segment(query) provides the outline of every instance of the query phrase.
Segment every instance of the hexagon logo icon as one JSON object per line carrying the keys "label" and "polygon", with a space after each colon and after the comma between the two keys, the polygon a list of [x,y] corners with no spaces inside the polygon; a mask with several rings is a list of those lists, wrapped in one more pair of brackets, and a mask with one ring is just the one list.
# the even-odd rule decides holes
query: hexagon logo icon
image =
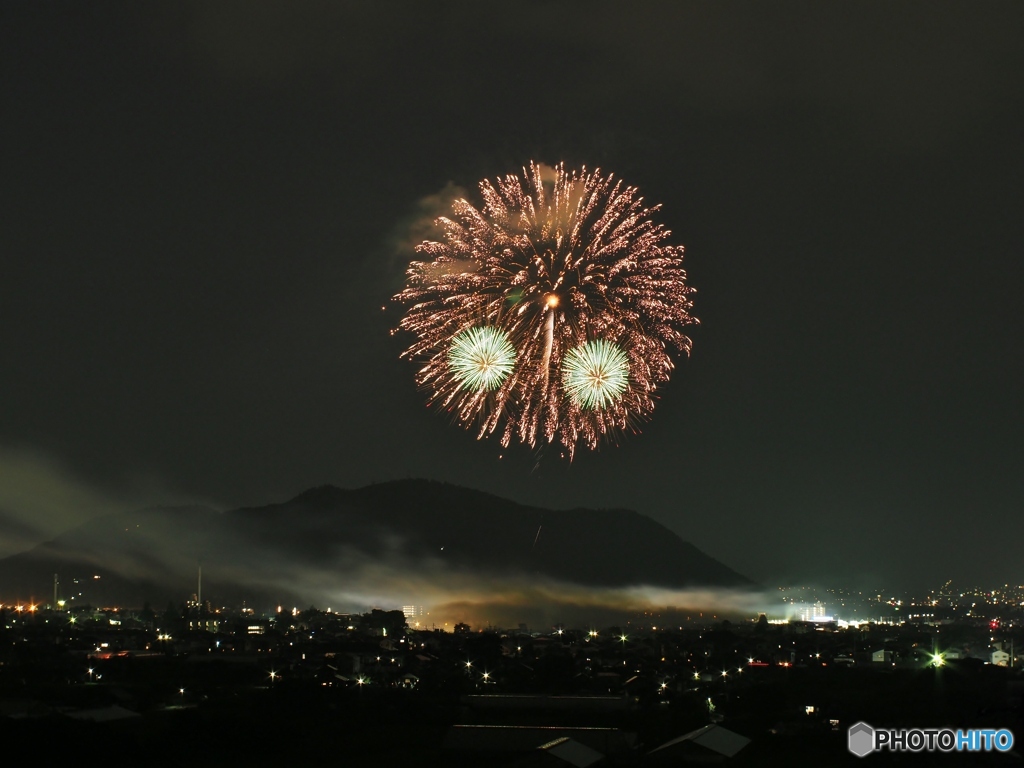
{"label": "hexagon logo icon", "polygon": [[859,722],[848,728],[848,750],[853,754],[862,758],[874,750],[874,731],[873,727],[863,722]]}

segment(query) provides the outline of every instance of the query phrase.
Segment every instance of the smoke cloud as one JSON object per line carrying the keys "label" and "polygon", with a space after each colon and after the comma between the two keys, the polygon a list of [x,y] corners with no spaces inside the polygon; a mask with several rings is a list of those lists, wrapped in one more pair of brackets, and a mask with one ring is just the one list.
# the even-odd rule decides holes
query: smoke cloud
{"label": "smoke cloud", "polygon": [[86,520],[124,507],[129,500],[122,495],[103,491],[89,485],[56,460],[37,452],[0,446],[0,557],[4,557],[24,550]]}
{"label": "smoke cloud", "polygon": [[115,489],[101,487],[86,480],[60,460],[37,450],[0,445],[0,559],[26,550],[97,517],[141,507],[157,499],[171,499],[176,495],[166,490],[159,481],[149,478],[126,483],[128,487]]}
{"label": "smoke cloud", "polygon": [[396,269],[403,269],[415,256],[415,247],[426,240],[435,240],[444,233],[434,224],[438,217],[451,215],[453,202],[466,197],[467,193],[464,188],[449,181],[444,187],[437,192],[423,197],[417,201],[408,215],[396,225],[390,237],[392,260],[392,266]]}
{"label": "smoke cloud", "polygon": [[412,559],[397,546],[392,552],[377,556],[347,548],[338,551],[332,568],[309,568],[270,551],[249,550],[246,565],[238,565],[229,572],[212,569],[205,582],[215,592],[217,579],[225,577],[246,584],[251,594],[264,595],[265,606],[253,603],[258,610],[270,610],[275,603],[302,608],[312,605],[340,612],[363,612],[373,608],[390,610],[412,605],[423,609],[423,615],[410,621],[424,628],[435,627],[451,630],[456,622],[466,622],[474,628],[527,626],[540,629],[561,625],[575,627],[622,625],[646,614],[652,624],[664,620],[667,626],[727,619],[736,620],[752,619],[778,605],[778,596],[752,589],[700,588],[679,590],[641,585],[611,588],[555,580],[523,572],[485,573],[455,569],[438,560]]}

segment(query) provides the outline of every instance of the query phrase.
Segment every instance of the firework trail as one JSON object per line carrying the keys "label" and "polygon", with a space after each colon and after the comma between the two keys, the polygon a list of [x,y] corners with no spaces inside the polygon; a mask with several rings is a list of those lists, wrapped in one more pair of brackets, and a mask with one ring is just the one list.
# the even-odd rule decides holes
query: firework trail
{"label": "firework trail", "polygon": [[445,239],[420,243],[416,251],[426,259],[409,265],[406,288],[393,298],[409,305],[398,328],[416,335],[404,356],[424,361],[416,381],[431,393],[430,401],[449,412],[465,427],[477,426],[479,438],[497,433],[503,446],[515,439],[532,447],[558,442],[571,457],[578,447],[597,448],[601,441],[650,417],[657,387],[667,381],[673,368],[671,353],[689,353],[691,342],[683,329],[697,323],[682,263],[683,247],[665,244],[671,232],[649,218],[660,206],[645,209],[636,189],[598,171],[555,169],[553,182],[542,179],[542,167],[533,163],[521,175],[479,183],[484,205],[478,209],[464,199],[453,202],[452,216],[437,219]]}

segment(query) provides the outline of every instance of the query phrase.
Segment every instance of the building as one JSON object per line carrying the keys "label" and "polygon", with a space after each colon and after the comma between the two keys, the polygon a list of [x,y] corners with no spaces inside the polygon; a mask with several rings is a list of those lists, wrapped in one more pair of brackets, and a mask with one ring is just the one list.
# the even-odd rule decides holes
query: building
{"label": "building", "polygon": [[423,606],[413,605],[402,605],[402,611],[408,623],[411,625],[425,616],[425,610]]}
{"label": "building", "polygon": [[809,622],[829,622],[833,620],[833,617],[828,615],[826,611],[826,607],[824,603],[818,601],[812,604],[801,605],[797,615],[798,621]]}
{"label": "building", "polygon": [[716,724],[710,724],[690,732],[659,746],[646,755],[642,764],[646,766],[676,765],[690,763],[711,763],[724,762],[735,755],[750,743],[750,739]]}

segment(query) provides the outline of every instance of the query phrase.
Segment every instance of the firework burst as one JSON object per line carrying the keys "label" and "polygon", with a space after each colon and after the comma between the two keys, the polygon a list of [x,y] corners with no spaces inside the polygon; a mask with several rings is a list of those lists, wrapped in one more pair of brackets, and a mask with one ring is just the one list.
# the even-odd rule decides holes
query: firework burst
{"label": "firework burst", "polygon": [[409,306],[398,327],[417,337],[403,355],[424,361],[416,381],[431,393],[431,401],[454,414],[459,423],[478,426],[480,437],[497,433],[505,446],[515,439],[530,446],[559,442],[571,456],[578,447],[596,448],[604,437],[635,426],[652,414],[656,389],[667,381],[673,368],[671,353],[689,353],[691,342],[683,330],[693,323],[691,294],[682,265],[683,247],[666,244],[670,232],[650,219],[659,207],[645,208],[637,190],[597,171],[548,169],[532,163],[522,174],[479,183],[483,207],[456,200],[450,216],[437,219],[444,240],[421,242],[416,251],[426,259],[410,264],[406,288],[393,298]]}
{"label": "firework burst", "polygon": [[629,362],[625,353],[611,342],[600,339],[571,350],[565,355],[562,366],[564,388],[569,397],[577,406],[587,409],[609,408],[627,389],[629,377]]}
{"label": "firework burst", "polygon": [[452,339],[448,355],[448,364],[453,377],[459,381],[463,389],[474,391],[488,391],[496,389],[512,370],[516,359],[515,349],[504,332],[490,327],[473,327],[459,333]]}

